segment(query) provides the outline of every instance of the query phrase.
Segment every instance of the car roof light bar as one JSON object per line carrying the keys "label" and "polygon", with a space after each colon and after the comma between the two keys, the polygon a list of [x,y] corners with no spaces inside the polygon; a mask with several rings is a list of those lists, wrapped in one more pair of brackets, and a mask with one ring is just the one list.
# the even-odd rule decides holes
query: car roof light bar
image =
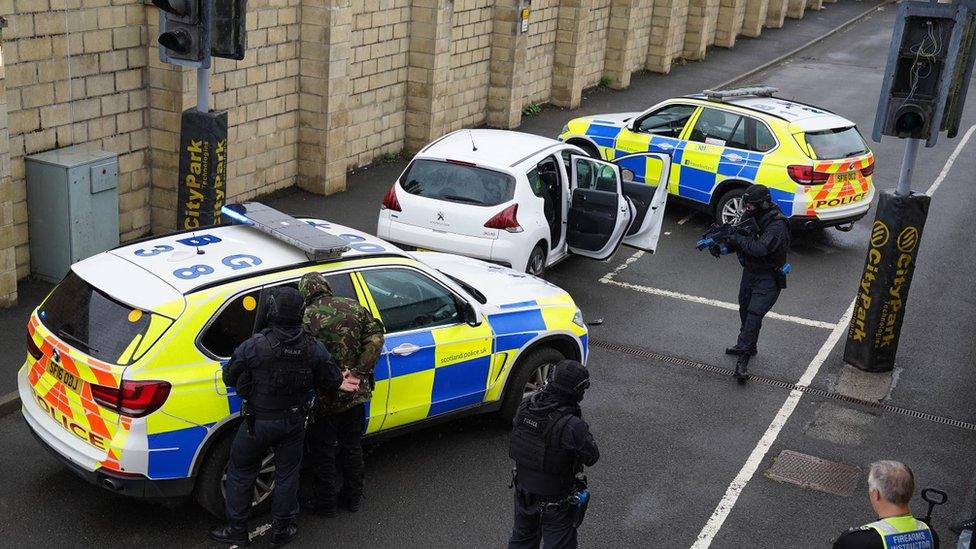
{"label": "car roof light bar", "polygon": [[258,202],[248,202],[240,204],[229,204],[221,207],[221,213],[234,222],[250,226],[278,240],[300,249],[315,261],[336,259],[350,249],[347,242],[338,236],[327,233],[305,222]]}
{"label": "car roof light bar", "polygon": [[748,96],[761,97],[772,97],[778,90],[778,88],[767,86],[756,86],[752,87],[748,87],[725,90],[705,90],[701,93],[711,100],[722,100],[727,98]]}

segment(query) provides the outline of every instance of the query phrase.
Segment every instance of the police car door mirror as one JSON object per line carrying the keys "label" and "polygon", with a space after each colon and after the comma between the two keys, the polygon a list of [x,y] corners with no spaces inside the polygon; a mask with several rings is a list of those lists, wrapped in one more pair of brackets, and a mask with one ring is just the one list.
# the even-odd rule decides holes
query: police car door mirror
{"label": "police car door mirror", "polygon": [[623,182],[630,183],[634,181],[635,174],[632,170],[625,168],[621,168],[621,178]]}

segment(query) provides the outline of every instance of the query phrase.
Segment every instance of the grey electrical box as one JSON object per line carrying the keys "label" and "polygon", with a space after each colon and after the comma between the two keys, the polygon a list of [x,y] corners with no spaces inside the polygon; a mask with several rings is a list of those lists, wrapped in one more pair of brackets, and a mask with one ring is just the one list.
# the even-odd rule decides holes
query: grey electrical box
{"label": "grey electrical box", "polygon": [[25,160],[27,187],[30,259],[32,275],[51,282],[60,281],[73,263],[119,245],[118,176],[118,159],[115,153],[87,149],[76,146],[28,156]]}

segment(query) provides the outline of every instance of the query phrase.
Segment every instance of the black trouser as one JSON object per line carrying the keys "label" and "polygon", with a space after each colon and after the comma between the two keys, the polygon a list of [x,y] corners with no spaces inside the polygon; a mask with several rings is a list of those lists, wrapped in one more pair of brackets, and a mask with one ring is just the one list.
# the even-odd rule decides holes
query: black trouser
{"label": "black trouser", "polygon": [[246,422],[242,423],[232,444],[225,487],[227,516],[231,526],[246,526],[252,505],[254,483],[259,473],[262,461],[272,447],[275,455],[275,482],[272,507],[272,517],[275,522],[287,522],[297,517],[299,510],[297,495],[304,434],[304,417],[295,414],[285,419],[254,419],[253,436],[248,430]]}
{"label": "black trouser", "polygon": [[312,461],[314,481],[314,496],[316,503],[321,506],[334,506],[341,490],[351,501],[358,501],[362,496],[364,480],[364,464],[362,446],[362,441],[365,425],[365,404],[360,404],[339,413],[328,415],[319,415],[310,427],[308,437],[309,457]]}
{"label": "black trouser", "polygon": [[[573,524],[575,513],[574,506],[567,502],[557,506],[549,505],[542,505],[539,497],[516,487],[514,491],[514,525],[509,544],[509,549],[538,549],[541,541],[545,549],[575,549],[577,545],[577,531]],[[551,500],[563,498],[545,498]]]}
{"label": "black trouser", "polygon": [[736,347],[746,350],[755,350],[763,318],[771,309],[775,303],[780,293],[780,289],[772,272],[760,272],[744,269],[741,280],[738,300],[741,324]]}

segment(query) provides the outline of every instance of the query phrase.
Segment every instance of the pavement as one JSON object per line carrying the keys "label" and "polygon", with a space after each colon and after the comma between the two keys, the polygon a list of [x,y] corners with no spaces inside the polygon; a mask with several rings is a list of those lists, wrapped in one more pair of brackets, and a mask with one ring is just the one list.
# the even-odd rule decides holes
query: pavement
{"label": "pavement", "polygon": [[[727,374],[734,361],[721,352],[736,335],[738,313],[726,306],[736,299],[739,271],[736,261],[697,253],[692,246],[708,223],[707,217],[669,204],[658,254],[635,254],[625,249],[606,262],[572,258],[549,271],[546,278],[573,294],[588,320],[604,320],[591,328],[593,384],[582,406],[604,456],[588,473],[594,498],[580,536],[583,547],[827,547],[845,528],[873,520],[866,498],[866,470],[874,459],[899,459],[912,465],[921,487],[938,487],[949,493],[949,503],[936,510],[935,523],[947,548],[955,542],[946,525],[970,511],[976,444],[974,301],[971,273],[976,269],[970,226],[976,139],[962,145],[965,132],[976,125],[976,102],[969,102],[959,137],[921,151],[915,171],[915,190],[925,191],[938,181],[924,233],[894,373],[866,375],[842,364],[846,318],[863,264],[870,223],[861,222],[851,232],[823,231],[805,235],[793,243],[789,286],[766,321],[751,371],[764,379],[738,386]],[[367,498],[363,512],[330,520],[302,518],[303,533],[294,546],[443,547],[504,547],[512,520],[506,426],[491,417],[471,417],[429,428],[372,446],[367,456]],[[203,533],[211,521],[193,504],[136,501],[115,496],[75,478],[39,448],[17,413],[0,418],[0,452],[5,488],[0,494],[0,527],[11,546],[150,546],[162,540],[185,547],[214,547]],[[890,4],[839,33],[745,80],[779,86],[781,96],[820,105],[857,122],[865,134],[870,133],[894,17]],[[575,111],[550,108],[523,122],[522,130],[552,136],[572,117],[588,113],[641,110],[662,99],[707,88],[755,68],[835,28],[873,5],[841,0],[756,40],[740,39],[734,50],[711,50],[706,61],[676,66],[671,76],[636,75],[628,91],[593,90]],[[380,198],[406,164],[401,161],[369,167],[349,176],[349,191],[324,198],[296,191],[271,198],[271,204],[290,213],[315,215],[373,232]],[[840,496],[773,480],[768,471],[784,449],[855,466],[859,471],[854,492]],[[875,185],[891,189],[897,178],[903,143],[889,138],[872,144],[877,160]],[[5,318],[26,312],[27,305],[0,316],[0,338],[21,356],[23,321]],[[23,287],[37,298],[45,293],[30,282]],[[0,357],[12,373],[20,358]],[[252,525],[259,534],[268,517],[257,517]],[[0,375],[0,393],[13,385]]]}

